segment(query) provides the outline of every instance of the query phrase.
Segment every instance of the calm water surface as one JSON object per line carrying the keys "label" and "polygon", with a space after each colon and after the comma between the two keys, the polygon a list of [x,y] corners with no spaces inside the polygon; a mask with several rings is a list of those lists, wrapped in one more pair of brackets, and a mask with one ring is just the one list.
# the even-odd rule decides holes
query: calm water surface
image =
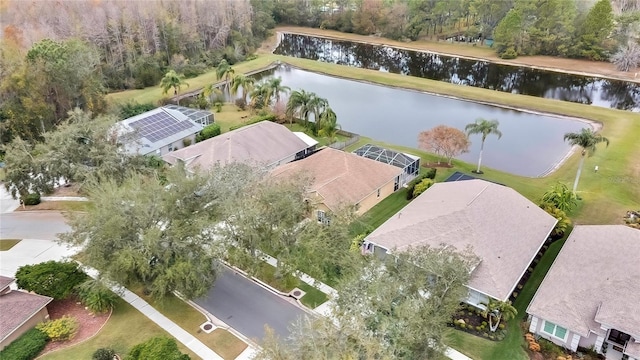
{"label": "calm water surface", "polygon": [[[574,132],[589,125],[581,121],[534,114],[437,96],[418,92],[387,87],[322,75],[289,67],[282,66],[262,74],[263,77],[270,76],[282,77],[284,84],[294,90],[304,89],[327,99],[335,112],[343,129],[385,142],[417,148],[417,133],[443,124],[463,130],[465,125],[480,117],[499,120],[503,136],[499,141],[495,136],[486,139],[482,165],[519,175],[535,177],[549,170],[567,154],[571,147],[563,141],[563,135],[568,132]],[[475,164],[480,150],[480,136],[472,136],[471,152],[462,155],[458,158]]]}
{"label": "calm water surface", "polygon": [[519,67],[438,55],[431,53],[406,50],[385,46],[333,40],[319,37],[291,34],[283,34],[279,45],[274,53],[284,55],[408,75],[442,81],[451,83],[547,98],[611,108],[640,112],[640,84],[626,81],[613,80]]}

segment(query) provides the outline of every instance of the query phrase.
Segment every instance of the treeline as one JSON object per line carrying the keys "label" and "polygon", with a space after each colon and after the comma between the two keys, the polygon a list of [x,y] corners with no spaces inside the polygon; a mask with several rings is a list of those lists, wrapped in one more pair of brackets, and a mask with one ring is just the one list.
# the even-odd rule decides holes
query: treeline
{"label": "treeline", "polygon": [[216,1],[130,1],[108,0],[86,1],[9,1],[3,11],[2,43],[0,49],[0,141],[5,145],[17,136],[27,140],[42,140],[44,133],[54,128],[76,107],[98,114],[106,111],[105,93],[111,91],[156,86],[170,68],[189,78],[200,74],[217,65],[223,60],[230,64],[245,60],[261,42],[275,24],[269,6],[262,11],[264,1],[258,0]]}
{"label": "treeline", "polygon": [[377,0],[302,1],[296,0],[275,0],[274,19],[279,23],[323,28],[365,35],[377,35],[399,40],[417,40],[424,37],[439,38],[452,38],[481,42],[487,39],[494,39],[496,52],[503,58],[512,58],[521,55],[546,55],[603,60],[607,60],[614,54],[630,46],[629,39],[636,45],[640,35],[640,0],[600,0],[596,1],[568,0],[394,0],[387,1]]}

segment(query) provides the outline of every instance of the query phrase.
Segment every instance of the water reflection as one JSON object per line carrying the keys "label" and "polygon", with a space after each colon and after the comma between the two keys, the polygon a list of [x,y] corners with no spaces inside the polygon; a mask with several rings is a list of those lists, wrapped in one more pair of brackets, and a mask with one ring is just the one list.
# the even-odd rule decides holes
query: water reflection
{"label": "water reflection", "polygon": [[284,34],[281,41],[274,53],[279,54],[357,67],[385,71],[482,88],[592,105],[640,112],[640,84],[635,83],[547,71],[444,56],[435,54],[346,41],[339,41],[304,35]]}

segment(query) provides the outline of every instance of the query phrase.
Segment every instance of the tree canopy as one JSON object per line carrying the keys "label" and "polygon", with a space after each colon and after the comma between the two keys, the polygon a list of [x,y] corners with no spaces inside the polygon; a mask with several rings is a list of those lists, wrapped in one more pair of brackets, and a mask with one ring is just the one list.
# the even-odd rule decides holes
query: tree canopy
{"label": "tree canopy", "polygon": [[470,269],[478,260],[468,251],[461,253],[448,248],[421,247],[397,254],[397,259],[389,256],[384,264],[375,259],[370,259],[369,263],[344,281],[339,288],[331,319],[303,320],[295,327],[291,338],[284,343],[269,335],[258,358],[279,360],[303,358],[307,359],[346,359],[350,358],[371,359],[428,359],[444,352],[443,335],[447,325],[462,299],[467,296],[466,284],[469,278]]}
{"label": "tree canopy", "polygon": [[440,125],[430,130],[421,132],[418,137],[418,145],[421,149],[434,152],[435,154],[442,155],[448,160],[448,164],[451,165],[451,162],[454,157],[464,153],[468,152],[471,144],[466,134],[460,130],[455,128],[442,125]]}
{"label": "tree canopy", "polygon": [[88,212],[77,215],[70,220],[72,231],[61,236],[63,242],[76,245],[83,244],[88,263],[97,268],[106,277],[126,286],[141,283],[155,298],[161,298],[176,290],[189,299],[203,295],[212,286],[217,274],[216,260],[222,255],[222,245],[211,228],[221,217],[221,204],[235,193],[234,185],[246,179],[235,165],[215,169],[215,175],[187,175],[184,169],[177,167],[166,170],[166,182],[158,178],[137,173],[131,174],[120,184],[112,180],[107,180],[100,183],[92,183],[88,193],[95,205]]}
{"label": "tree canopy", "polygon": [[181,353],[174,338],[164,337],[154,337],[143,343],[135,345],[130,351],[127,357],[128,360],[143,360],[152,359],[175,360],[188,360],[191,358],[186,354]]}

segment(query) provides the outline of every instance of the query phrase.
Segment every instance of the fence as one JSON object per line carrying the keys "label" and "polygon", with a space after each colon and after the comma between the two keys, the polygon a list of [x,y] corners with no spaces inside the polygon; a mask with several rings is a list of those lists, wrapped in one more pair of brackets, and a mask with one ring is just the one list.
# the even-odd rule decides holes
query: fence
{"label": "fence", "polygon": [[327,146],[339,150],[342,150],[347,147],[359,141],[361,137],[357,134],[342,130],[339,130],[337,134],[349,137],[350,138],[345,141],[341,141],[335,142]]}

